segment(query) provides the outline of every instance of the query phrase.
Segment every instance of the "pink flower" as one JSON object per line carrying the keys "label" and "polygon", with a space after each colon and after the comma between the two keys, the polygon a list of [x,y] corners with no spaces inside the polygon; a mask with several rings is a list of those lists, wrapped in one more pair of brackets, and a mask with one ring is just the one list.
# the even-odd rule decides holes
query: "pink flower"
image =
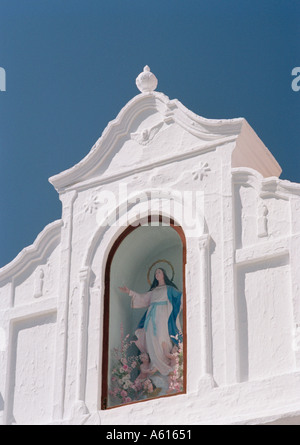
{"label": "pink flower", "polygon": [[121,396],[125,398],[127,396],[127,392],[124,390],[122,390],[120,394],[121,394]]}
{"label": "pink flower", "polygon": [[123,368],[126,372],[128,370],[128,366],[125,364],[124,363]]}
{"label": "pink flower", "polygon": [[133,400],[129,397],[126,397],[125,400],[126,403],[129,403]]}

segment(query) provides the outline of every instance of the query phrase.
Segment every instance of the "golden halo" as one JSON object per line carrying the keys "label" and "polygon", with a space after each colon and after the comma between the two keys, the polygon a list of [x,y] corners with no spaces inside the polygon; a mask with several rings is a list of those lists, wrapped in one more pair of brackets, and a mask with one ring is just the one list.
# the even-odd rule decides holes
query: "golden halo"
{"label": "golden halo", "polygon": [[150,279],[150,274],[153,267],[157,264],[163,262],[168,264],[171,268],[172,272],[172,276],[171,281],[175,280],[174,279],[175,273],[173,265],[167,260],[163,259],[158,259],[160,260],[155,261],[150,267],[147,274],[147,280],[150,286],[151,286],[152,283]]}

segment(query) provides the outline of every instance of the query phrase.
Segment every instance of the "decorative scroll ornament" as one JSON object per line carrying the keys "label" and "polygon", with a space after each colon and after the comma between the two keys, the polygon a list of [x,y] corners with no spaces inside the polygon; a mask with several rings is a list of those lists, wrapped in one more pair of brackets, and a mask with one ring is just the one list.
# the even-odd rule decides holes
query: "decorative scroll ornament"
{"label": "decorative scroll ornament", "polygon": [[152,93],[157,87],[158,81],[156,77],[153,73],[151,73],[149,66],[145,65],[143,72],[139,74],[139,75],[136,79],[136,84],[138,89],[143,93]]}
{"label": "decorative scroll ornament", "polygon": [[[175,273],[173,265],[168,260],[162,259],[158,259],[160,260],[155,261],[149,268],[147,275],[147,280],[150,286],[151,286],[152,282],[151,283],[150,276],[151,270],[152,270],[154,266],[158,265],[160,263],[164,263],[168,264],[171,270],[172,274],[171,281],[175,280],[174,279]],[[156,267],[159,268],[159,267],[160,266]]]}
{"label": "decorative scroll ornament", "polygon": [[143,131],[130,134],[131,138],[132,139],[136,141],[141,145],[147,145],[155,136],[159,131],[163,124],[163,122],[162,122],[158,124],[149,129],[144,129]]}

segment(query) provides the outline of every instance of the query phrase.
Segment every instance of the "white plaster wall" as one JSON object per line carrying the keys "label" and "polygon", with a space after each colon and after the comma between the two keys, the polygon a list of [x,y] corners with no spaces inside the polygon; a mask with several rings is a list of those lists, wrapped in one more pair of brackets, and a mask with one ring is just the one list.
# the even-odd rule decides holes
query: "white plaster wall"
{"label": "white plaster wall", "polygon": [[50,422],[52,418],[54,376],[55,356],[54,354],[55,350],[55,327],[56,317],[54,313],[46,316],[39,316],[16,322],[12,325],[10,359],[10,382],[9,386],[10,390],[6,397],[7,409],[7,419],[9,423],[22,424],[42,424]]}
{"label": "white plaster wall", "polygon": [[60,257],[60,246],[58,245],[50,254],[45,257],[45,259],[38,264],[34,263],[28,268],[17,276],[14,281],[14,297],[13,306],[19,306],[30,303],[36,298],[44,298],[57,296],[59,289],[58,284]]}
{"label": "white plaster wall", "polygon": [[[222,177],[220,160],[215,153],[209,153],[210,173],[199,181],[194,180],[195,160],[187,160],[182,167],[182,172],[177,182],[178,172],[168,167],[157,168],[153,176],[160,186],[170,184],[179,188],[189,185],[204,192],[202,209],[205,215],[205,227],[209,230],[211,242],[209,246],[212,338],[212,376],[215,388],[211,389],[210,384],[201,385],[197,372],[201,367],[201,345],[196,341],[189,345],[188,394],[172,401],[172,410],[181,408],[187,402],[190,408],[188,417],[182,416],[182,423],[197,422],[212,422],[215,414],[216,423],[227,423],[242,422],[243,403],[248,404],[248,395],[253,389],[249,382],[270,380],[276,385],[276,377],[296,371],[293,343],[293,306],[291,296],[291,280],[290,259],[287,254],[277,257],[271,251],[277,247],[268,236],[271,252],[266,255],[274,260],[262,261],[261,256],[266,242],[257,237],[256,225],[248,242],[241,243],[239,251],[235,296],[237,303],[232,308],[233,320],[235,312],[239,326],[237,338],[237,366],[239,375],[237,379],[249,385],[244,402],[239,402],[240,413],[232,411],[232,402],[227,389],[228,368],[235,364],[228,362],[228,350],[226,353],[226,312],[224,308],[224,270],[222,262],[224,257],[224,227],[220,230],[223,215],[222,180],[216,182],[216,176]],[[12,340],[10,365],[15,373],[9,384],[13,388],[8,404],[6,421],[21,423],[50,423],[53,400],[53,368],[50,363],[55,363],[55,324],[56,316],[51,316],[50,323],[40,323],[38,314],[34,318],[29,317],[12,331],[10,336]],[[78,370],[78,344],[80,340],[80,303],[82,288],[80,274],[95,234],[100,231],[97,199],[99,187],[79,193],[74,200],[72,210],[72,245],[70,271],[70,293],[68,309],[68,349],[66,365],[64,397],[64,418],[75,423],[74,404],[77,398]],[[97,241],[99,248],[94,248],[88,291],[89,311],[87,324],[86,379],[84,386],[84,397],[90,413],[97,412],[99,408],[101,373],[102,345],[103,273],[109,248],[104,251],[102,245],[112,246],[113,241],[124,228],[117,227],[113,238],[104,231]],[[187,320],[190,339],[199,328],[199,273],[198,236],[188,240],[187,288],[189,293],[188,297]],[[161,410],[170,408],[168,401],[159,400],[146,403],[138,407],[124,407],[108,412],[98,412],[102,423],[114,423],[121,411],[119,420],[131,423],[130,416],[136,412],[147,413],[151,403],[149,422],[161,423],[163,418]],[[20,307],[30,300],[32,305],[43,300],[34,300],[32,296],[37,271],[46,264],[59,264],[60,249],[57,245],[46,262],[31,268],[29,273],[19,275],[21,283],[16,279],[15,305]],[[240,204],[240,194],[235,207],[235,213],[244,212],[241,220],[246,228],[253,224],[257,201],[256,191],[250,187],[242,188],[251,194],[246,198],[248,213]],[[44,298],[56,293],[54,282],[46,268],[44,278]],[[212,407],[220,397],[227,401],[220,406],[228,411],[229,418],[222,417],[221,412],[215,413]],[[21,362],[27,343],[34,343],[26,353],[31,365],[24,371]],[[147,179],[136,175],[134,179],[139,182],[139,190],[148,189]],[[43,366],[47,369],[45,382],[38,383],[38,376]],[[22,402],[25,398],[32,408],[27,413],[22,408]],[[4,291],[12,293],[8,282],[1,288],[4,296]],[[274,206],[283,201],[283,209],[287,210],[287,200],[277,200]],[[237,386],[231,387],[232,395],[240,391]],[[39,361],[35,352],[44,349]],[[119,184],[111,184],[110,189],[116,191]],[[128,181],[130,191],[134,189],[134,182]],[[277,398],[278,410],[283,402]],[[228,238],[234,243],[234,237],[227,233]],[[142,287],[137,277],[135,286]],[[92,419],[91,415],[86,413],[84,418]],[[260,243],[262,251],[255,250]],[[95,205],[92,211],[88,203]],[[254,405],[251,414],[255,418]],[[31,391],[36,383],[37,390]],[[39,341],[32,342],[37,336]],[[24,382],[24,375],[29,388]]]}
{"label": "white plaster wall", "polygon": [[3,310],[10,306],[12,287],[12,283],[9,281],[4,281],[1,286],[0,289],[0,308]]}
{"label": "white plaster wall", "polygon": [[[215,354],[214,371],[215,379],[221,384],[225,382],[224,355],[224,338],[222,278],[220,273],[222,265],[222,231],[218,230],[221,225],[222,211],[222,203],[221,199],[222,189],[222,182],[215,179],[220,176],[221,164],[220,159],[214,150],[202,156],[185,160],[179,170],[176,163],[154,169],[147,174],[135,174],[125,179],[128,189],[128,194],[152,190],[153,189],[159,192],[163,188],[173,191],[179,190],[198,191],[201,198],[201,210],[207,217],[207,222],[210,226],[212,241],[210,247],[212,259],[215,266],[212,270],[213,275],[211,280],[213,308],[213,317],[215,321],[213,325],[214,333],[213,339],[214,345],[213,349]],[[76,221],[73,231],[73,237],[75,241],[73,251],[73,264],[82,264],[83,253],[86,249],[94,235],[95,229],[99,230],[98,226],[99,220],[98,210],[101,205],[96,201],[105,188],[117,195],[124,180],[80,192],[74,203],[74,214]],[[189,264],[189,270],[195,297],[196,312],[199,292],[199,261],[197,255],[194,264],[192,258]],[[99,274],[103,273],[103,252],[100,252],[93,264],[92,271],[94,283],[94,288],[100,288],[100,296],[103,292],[101,278]],[[192,233],[192,242],[197,250],[197,238],[201,232]],[[201,167],[207,163],[208,168],[201,177]],[[95,310],[91,309],[89,317],[94,317]],[[230,173],[227,177],[230,183]],[[187,215],[182,216],[187,220]],[[96,361],[91,358],[92,363]],[[69,369],[74,368],[72,364]]]}
{"label": "white plaster wall", "polygon": [[254,244],[258,242],[257,229],[257,220],[258,216],[257,213],[258,209],[257,196],[257,191],[253,188],[249,186],[241,185],[235,188],[236,225],[236,247],[239,248]]}
{"label": "white plaster wall", "polygon": [[235,185],[235,226],[236,248],[240,248],[263,242],[267,239],[274,239],[287,236],[291,229],[290,210],[290,206],[288,198],[284,196],[276,196],[269,194],[262,194],[258,187],[246,183]]}
{"label": "white plaster wall", "polygon": [[27,424],[46,423],[52,420],[54,385],[53,375],[55,364],[56,320],[56,312],[57,298],[59,291],[58,280],[60,265],[60,232],[61,222],[57,221],[46,227],[32,246],[24,249],[13,262],[0,270],[1,290],[0,329],[0,410],[2,422],[7,423]]}
{"label": "white plaster wall", "polygon": [[293,323],[292,299],[288,297],[290,293],[290,270],[288,257],[278,257],[280,258],[253,264],[238,270],[238,285],[237,289],[239,330],[240,364],[241,368],[241,381],[256,380],[291,372],[295,370],[295,358],[293,348],[293,339],[291,327]]}
{"label": "white plaster wall", "polygon": [[268,231],[270,239],[280,238],[289,235],[291,230],[290,209],[290,204],[288,200],[278,198],[270,197],[263,200],[263,201],[267,208],[268,212],[267,216],[268,224]]}

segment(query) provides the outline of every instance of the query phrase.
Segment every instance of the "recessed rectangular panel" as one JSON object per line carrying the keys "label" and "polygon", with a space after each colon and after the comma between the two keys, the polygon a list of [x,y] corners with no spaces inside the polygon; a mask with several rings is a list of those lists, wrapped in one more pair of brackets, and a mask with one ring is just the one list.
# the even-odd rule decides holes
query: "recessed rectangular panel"
{"label": "recessed rectangular panel", "polygon": [[51,421],[53,405],[53,393],[55,360],[56,322],[56,313],[51,313],[17,321],[12,325],[10,373],[10,381],[9,385],[10,389],[8,396],[8,422],[19,424],[42,424]]}

